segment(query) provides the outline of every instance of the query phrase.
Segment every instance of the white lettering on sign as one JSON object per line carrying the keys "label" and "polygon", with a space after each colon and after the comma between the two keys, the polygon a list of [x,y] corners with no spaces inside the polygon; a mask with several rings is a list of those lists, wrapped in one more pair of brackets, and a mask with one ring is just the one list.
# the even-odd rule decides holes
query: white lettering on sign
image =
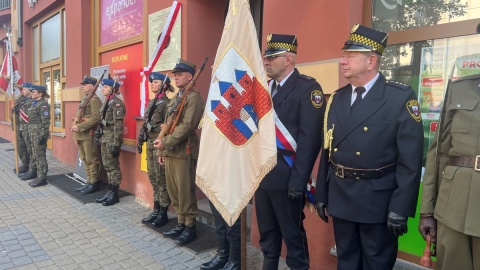
{"label": "white lettering on sign", "polygon": [[114,16],[121,11],[126,8],[136,3],[136,0],[114,0],[106,9],[106,14],[109,19]]}

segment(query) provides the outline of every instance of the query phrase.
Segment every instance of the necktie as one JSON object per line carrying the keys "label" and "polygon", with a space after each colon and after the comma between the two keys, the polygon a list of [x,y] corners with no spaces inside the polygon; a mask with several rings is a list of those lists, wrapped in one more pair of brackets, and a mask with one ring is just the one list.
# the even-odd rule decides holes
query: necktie
{"label": "necktie", "polygon": [[362,99],[362,94],[367,90],[363,87],[358,87],[354,90],[357,94],[356,98],[351,107],[351,112],[353,112],[356,107],[360,103]]}
{"label": "necktie", "polygon": [[280,86],[274,81],[272,85],[272,99],[278,91],[278,90]]}

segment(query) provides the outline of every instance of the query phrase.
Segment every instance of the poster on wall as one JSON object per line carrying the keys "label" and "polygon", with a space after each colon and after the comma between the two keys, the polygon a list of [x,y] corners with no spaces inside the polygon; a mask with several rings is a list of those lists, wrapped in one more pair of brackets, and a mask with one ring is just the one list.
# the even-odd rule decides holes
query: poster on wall
{"label": "poster on wall", "polygon": [[[169,40],[167,40],[167,44],[162,54],[153,70],[156,71],[160,71],[171,70],[175,65],[178,59],[181,58],[181,9],[178,14],[175,22],[171,32]],[[162,31],[167,21],[170,11],[171,7],[170,7],[151,14],[150,14],[148,19],[149,25],[148,37],[149,59],[150,59],[155,49],[159,39]]]}
{"label": "poster on wall", "polygon": [[100,42],[101,46],[126,39],[142,33],[143,29],[143,0],[101,0],[100,19],[100,25],[101,29]]}
{"label": "poster on wall", "polygon": [[142,66],[142,43],[138,43],[133,45],[128,46],[102,53],[100,58],[102,65],[109,65],[110,69],[110,74],[113,79],[118,81],[121,85],[120,92],[126,105],[126,113],[124,127],[124,136],[126,143],[129,139],[131,140],[136,141],[136,120],[133,118],[137,116],[140,109],[140,102],[139,97],[141,78],[139,75],[139,71]]}

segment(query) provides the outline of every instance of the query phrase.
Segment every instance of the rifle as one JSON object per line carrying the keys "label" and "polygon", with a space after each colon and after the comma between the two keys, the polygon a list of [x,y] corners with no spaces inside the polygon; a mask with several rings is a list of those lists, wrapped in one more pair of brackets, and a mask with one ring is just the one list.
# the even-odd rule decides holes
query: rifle
{"label": "rifle", "polygon": [[148,131],[150,131],[152,127],[150,123],[152,117],[154,112],[155,112],[157,105],[157,101],[164,96],[165,92],[164,93],[163,88],[165,84],[166,78],[162,81],[162,83],[160,87],[160,93],[156,94],[153,103],[152,107],[150,109],[149,113],[147,117],[147,121],[142,125],[140,129],[138,138],[137,149],[138,153],[141,153],[143,144],[148,140]]}
{"label": "rifle", "polygon": [[73,125],[75,125],[83,122],[82,119],[82,117],[86,108],[88,104],[91,99],[96,94],[96,90],[99,84],[102,80],[106,71],[105,69],[101,76],[97,81],[92,91],[92,92],[89,93],[87,97],[80,105],[76,115],[74,119]]}
{"label": "rifle", "polygon": [[[102,117],[100,122],[94,134],[94,141],[96,145],[100,146],[101,144],[101,137],[104,133],[103,129],[106,123],[105,118],[107,110],[108,110],[110,99],[115,93],[115,87],[114,87],[117,81],[115,79],[112,89],[112,93],[110,94],[105,102],[105,104],[103,107],[102,113]],[[110,75],[109,74],[109,79],[111,79]]]}
{"label": "rifle", "polygon": [[184,106],[186,102],[189,95],[193,92],[196,81],[202,72],[209,57],[206,57],[204,62],[200,68],[195,74],[193,78],[189,83],[185,89],[185,91],[180,99],[178,99],[168,114],[168,117],[166,121],[163,125],[160,133],[156,139],[160,139],[166,136],[168,130],[168,134],[172,134],[179,119],[178,116],[183,112]]}

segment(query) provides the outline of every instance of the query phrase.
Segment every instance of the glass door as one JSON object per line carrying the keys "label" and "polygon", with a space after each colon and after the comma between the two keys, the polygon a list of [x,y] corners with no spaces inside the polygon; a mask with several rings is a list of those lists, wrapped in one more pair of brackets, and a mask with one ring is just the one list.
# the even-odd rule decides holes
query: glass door
{"label": "glass door", "polygon": [[[61,89],[62,87],[60,74],[60,65],[53,66],[41,69],[41,84],[47,88],[47,92],[50,96],[50,98],[46,99],[50,106],[51,124],[50,129],[51,133],[59,132],[63,132],[64,120],[62,114],[63,108],[63,104],[61,101]],[[47,148],[52,150],[52,142],[50,137],[47,143]]]}

